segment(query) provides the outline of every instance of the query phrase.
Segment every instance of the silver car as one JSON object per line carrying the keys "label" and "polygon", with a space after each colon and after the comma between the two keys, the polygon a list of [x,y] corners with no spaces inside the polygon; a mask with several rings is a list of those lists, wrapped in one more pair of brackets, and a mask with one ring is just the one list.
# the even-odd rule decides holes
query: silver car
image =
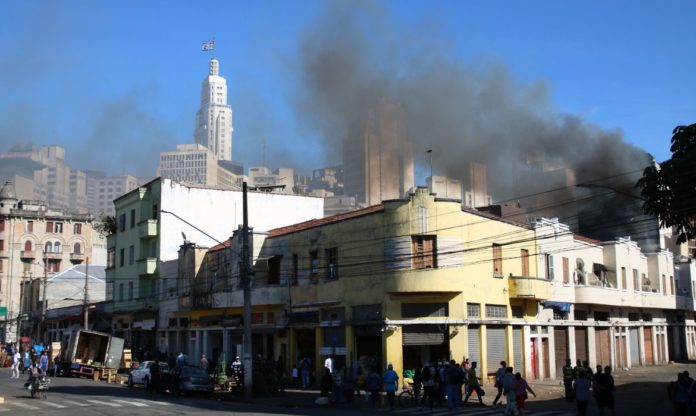
{"label": "silver car", "polygon": [[173,385],[171,389],[172,393],[177,395],[183,392],[201,392],[210,397],[214,389],[214,386],[208,373],[203,369],[199,367],[189,366],[183,366],[177,373],[174,379]]}

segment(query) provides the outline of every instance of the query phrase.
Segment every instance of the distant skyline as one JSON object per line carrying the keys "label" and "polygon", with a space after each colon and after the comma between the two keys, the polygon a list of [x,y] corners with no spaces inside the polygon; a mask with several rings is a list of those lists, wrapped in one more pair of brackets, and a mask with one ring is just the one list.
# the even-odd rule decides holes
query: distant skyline
{"label": "distant skyline", "polygon": [[[303,88],[297,57],[305,31],[330,2],[320,1],[207,2],[125,1],[9,1],[0,3],[0,151],[6,151],[15,143],[56,144],[65,147],[73,168],[106,170],[109,174],[155,175],[159,152],[174,149],[177,143],[192,143],[201,84],[207,73],[211,53],[201,52],[202,43],[214,38],[222,76],[227,79],[229,100],[234,112],[234,158],[248,167],[262,164],[264,141],[268,167],[289,166],[308,174],[312,169],[340,162],[340,151],[323,148],[324,139],[298,109],[298,89]],[[649,2],[507,2],[409,1],[355,2],[356,7],[380,8],[386,19],[417,37],[432,28],[456,59],[471,63],[492,62],[505,68],[512,78],[522,84],[544,83],[555,113],[574,115],[603,129],[623,131],[624,139],[663,160],[669,156],[669,139],[674,125],[696,123],[696,86],[693,75],[696,59],[692,52],[696,39],[689,20],[696,11],[696,3],[687,1]],[[424,149],[414,149],[417,164],[425,165]]]}

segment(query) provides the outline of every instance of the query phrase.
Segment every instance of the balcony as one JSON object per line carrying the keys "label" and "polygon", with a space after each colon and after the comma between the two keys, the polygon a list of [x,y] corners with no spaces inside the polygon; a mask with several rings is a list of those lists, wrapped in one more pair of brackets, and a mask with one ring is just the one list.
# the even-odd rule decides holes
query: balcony
{"label": "balcony", "polygon": [[550,298],[550,283],[548,280],[527,276],[509,276],[508,281],[509,297],[512,298],[545,300]]}
{"label": "balcony", "polygon": [[63,253],[61,252],[44,252],[43,254],[43,258],[50,260],[62,260],[63,256]]}
{"label": "balcony", "polygon": [[617,288],[589,285],[584,286],[578,285],[575,290],[576,303],[580,303],[606,305],[633,307],[642,307],[668,309],[675,309],[677,304],[675,295],[667,295],[660,293],[617,289]]}
{"label": "balcony", "polygon": [[148,276],[155,275],[158,271],[158,262],[157,258],[146,258],[137,260],[137,271],[139,275],[144,275]]}
{"label": "balcony", "polygon": [[149,219],[143,221],[139,223],[139,237],[147,239],[148,238],[152,238],[157,237],[158,232],[157,231],[158,221],[155,219]]}
{"label": "balcony", "polygon": [[73,263],[82,263],[85,259],[85,254],[83,253],[71,253],[70,256],[70,261]]}
{"label": "balcony", "polygon": [[36,257],[36,252],[32,250],[24,250],[20,252],[20,258],[23,259],[35,259]]}

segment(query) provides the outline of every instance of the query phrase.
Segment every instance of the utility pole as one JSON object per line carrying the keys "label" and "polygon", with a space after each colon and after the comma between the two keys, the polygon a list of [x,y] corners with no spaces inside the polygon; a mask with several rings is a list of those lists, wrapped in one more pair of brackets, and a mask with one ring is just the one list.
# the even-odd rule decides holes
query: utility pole
{"label": "utility pole", "polygon": [[84,281],[84,297],[83,301],[84,317],[84,330],[88,330],[88,318],[89,298],[88,291],[89,269],[89,257],[87,257],[86,260],[85,283]]}
{"label": "utility pole", "polygon": [[36,338],[42,337],[43,332],[42,331],[45,323],[47,311],[47,295],[46,291],[47,287],[48,270],[47,263],[47,258],[45,254],[44,261],[44,275],[42,285],[43,292],[42,295],[42,309],[41,322],[40,320],[37,336]]}
{"label": "utility pole", "polygon": [[251,280],[249,274],[250,269],[249,254],[249,238],[248,215],[247,190],[247,183],[243,182],[242,193],[243,191],[243,215],[242,238],[242,257],[240,271],[240,276],[243,287],[243,299],[244,303],[243,316],[244,327],[243,340],[243,356],[244,386],[244,393],[247,398],[252,396],[253,380],[252,344],[251,317],[252,313],[251,300]]}

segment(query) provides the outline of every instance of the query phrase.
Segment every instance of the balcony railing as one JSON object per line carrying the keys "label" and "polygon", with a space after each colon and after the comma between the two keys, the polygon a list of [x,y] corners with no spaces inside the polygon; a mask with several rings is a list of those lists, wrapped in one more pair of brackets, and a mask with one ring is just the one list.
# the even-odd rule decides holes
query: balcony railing
{"label": "balcony railing", "polygon": [[49,259],[57,259],[59,260],[63,258],[63,253],[61,252],[44,252],[43,255],[44,258]]}
{"label": "balcony railing", "polygon": [[71,253],[70,256],[70,261],[74,263],[79,263],[84,261],[85,259],[85,254],[83,253]]}
{"label": "balcony railing", "polygon": [[156,274],[158,270],[158,263],[157,258],[144,258],[146,259],[141,259],[137,261],[137,270],[139,275],[145,275],[147,276]]}
{"label": "balcony railing", "polygon": [[153,238],[157,236],[157,225],[158,223],[156,219],[149,219],[143,221],[139,223],[139,238]]}
{"label": "balcony railing", "polygon": [[550,298],[550,284],[548,280],[529,276],[509,276],[508,280],[509,298],[516,298],[533,299],[540,300],[545,300]]}
{"label": "balcony railing", "polygon": [[37,256],[36,255],[35,251],[31,250],[24,250],[20,252],[20,258],[25,259],[33,259]]}

